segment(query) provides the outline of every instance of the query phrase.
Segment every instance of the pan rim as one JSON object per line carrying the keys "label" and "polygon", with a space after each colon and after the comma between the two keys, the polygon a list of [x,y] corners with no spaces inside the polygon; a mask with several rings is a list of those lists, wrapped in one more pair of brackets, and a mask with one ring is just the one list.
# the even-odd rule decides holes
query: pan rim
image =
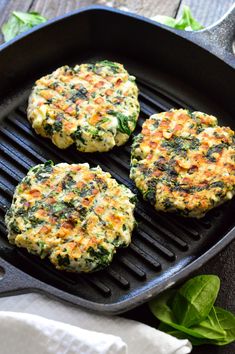
{"label": "pan rim", "polygon": [[[157,22],[146,17],[130,12],[125,11],[118,9],[100,5],[92,5],[90,6],[86,6],[70,12],[66,14],[58,16],[54,18],[50,19],[43,23],[38,25],[27,31],[21,34],[7,42],[0,45],[0,54],[5,49],[16,43],[21,40],[42,29],[52,25],[63,20],[80,14],[81,13],[96,11],[114,13],[134,19],[151,25],[171,33],[177,37],[179,37],[201,49],[215,57],[235,70],[235,57],[228,52],[222,58],[215,52],[209,49],[204,45],[193,38],[193,31],[188,31],[178,30]],[[197,34],[204,33],[205,29],[197,31],[196,30]]]}

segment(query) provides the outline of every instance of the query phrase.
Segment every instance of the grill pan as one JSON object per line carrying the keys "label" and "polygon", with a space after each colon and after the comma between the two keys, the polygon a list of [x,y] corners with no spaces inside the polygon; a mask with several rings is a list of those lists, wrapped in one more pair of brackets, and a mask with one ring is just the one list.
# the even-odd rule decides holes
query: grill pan
{"label": "grill pan", "polygon": [[[74,147],[62,151],[55,147],[50,141],[35,134],[26,118],[27,97],[35,80],[41,76],[64,64],[72,64],[105,59],[114,60],[123,63],[130,73],[135,74],[140,92],[139,98],[141,106],[140,118],[135,134],[139,132],[143,122],[150,114],[174,108],[184,107],[213,114],[218,117],[220,125],[230,125],[234,130],[235,103],[234,96],[235,74],[235,61],[230,49],[234,31],[234,8],[220,24],[207,30],[192,33],[173,30],[138,16],[103,7],[93,6],[51,21],[2,46],[0,50],[0,134],[1,163],[0,180],[1,199],[0,204],[0,267],[2,275],[0,282],[0,296],[19,294],[33,291],[44,293],[86,308],[108,314],[117,314],[130,309],[146,301],[177,282],[182,280],[212,257],[235,238],[235,226],[234,213],[235,199],[211,211],[202,220],[187,219],[173,215],[158,213],[138,195],[139,200],[136,210],[137,228],[134,233],[131,245],[126,249],[119,250],[108,268],[93,274],[84,275],[64,273],[56,270],[46,261],[29,254],[25,250],[13,247],[8,243],[4,220],[5,211],[10,205],[15,187],[24,176],[30,167],[50,159],[56,163],[65,161],[69,163],[88,162],[91,166],[100,165],[104,171],[108,171],[120,182],[137,192],[133,183],[128,177],[129,173],[130,149],[131,141],[124,146],[102,154],[86,154],[77,152]],[[222,49],[218,49],[221,38],[218,33],[228,38]]]}

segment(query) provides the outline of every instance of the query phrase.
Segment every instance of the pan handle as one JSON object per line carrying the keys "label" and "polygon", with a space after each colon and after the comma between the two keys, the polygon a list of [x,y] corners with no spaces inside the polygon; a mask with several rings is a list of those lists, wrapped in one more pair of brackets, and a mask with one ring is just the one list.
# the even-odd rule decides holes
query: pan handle
{"label": "pan handle", "polygon": [[202,30],[197,31],[188,33],[191,38],[190,39],[204,47],[211,52],[216,55],[224,59],[229,55],[235,55],[235,3],[228,11],[219,21],[212,25]]}
{"label": "pan handle", "polygon": [[0,296],[6,296],[16,294],[20,294],[35,290],[38,286],[38,281],[32,277],[20,270],[15,267],[1,258],[0,259]]}

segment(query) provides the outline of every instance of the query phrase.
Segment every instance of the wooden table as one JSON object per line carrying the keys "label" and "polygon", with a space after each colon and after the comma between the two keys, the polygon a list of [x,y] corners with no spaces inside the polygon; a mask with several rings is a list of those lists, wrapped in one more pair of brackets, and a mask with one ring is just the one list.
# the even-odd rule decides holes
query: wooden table
{"label": "wooden table", "polygon": [[[9,15],[13,10],[24,11],[37,11],[49,19],[69,12],[84,6],[95,4],[103,5],[107,5],[131,11],[145,16],[150,17],[160,14],[176,17],[180,16],[183,5],[189,5],[195,18],[204,25],[207,26],[218,20],[231,6],[235,0],[96,0],[8,0],[0,0],[0,27],[8,19]],[[199,270],[196,274],[217,274],[221,280],[221,288],[217,304],[235,313],[235,242],[233,242],[223,251]],[[207,347],[205,346],[197,347],[193,350],[193,354],[202,354],[206,353],[221,354],[235,354],[235,343],[224,347]],[[147,323],[152,324],[152,320],[149,316],[145,305],[126,314],[127,317],[134,318]],[[3,40],[2,35],[0,37],[0,44]]]}

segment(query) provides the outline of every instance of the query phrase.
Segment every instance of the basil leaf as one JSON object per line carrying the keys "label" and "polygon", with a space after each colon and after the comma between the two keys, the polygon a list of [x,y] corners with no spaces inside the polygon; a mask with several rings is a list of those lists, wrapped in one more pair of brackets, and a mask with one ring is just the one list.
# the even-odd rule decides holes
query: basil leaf
{"label": "basil leaf", "polygon": [[220,286],[220,280],[217,276],[213,275],[202,275],[193,278],[186,282],[177,292],[172,304],[172,309],[178,323],[186,327],[189,327],[197,324],[204,320],[209,314],[216,299]]}
{"label": "basil leaf", "polygon": [[153,17],[153,20],[166,25],[173,28],[181,30],[189,30],[194,31],[199,30],[204,28],[201,24],[194,19],[191,12],[189,7],[188,6],[184,6],[183,8],[182,15],[179,19],[175,19],[171,17],[158,15],[158,16]]}
{"label": "basil leaf", "polygon": [[7,22],[3,24],[2,29],[1,28],[4,37],[4,41],[6,42],[12,39],[18,35],[32,28],[33,27],[46,21],[46,18],[45,18],[39,14],[40,13],[34,12],[26,13],[17,11],[13,11],[9,18]]}

